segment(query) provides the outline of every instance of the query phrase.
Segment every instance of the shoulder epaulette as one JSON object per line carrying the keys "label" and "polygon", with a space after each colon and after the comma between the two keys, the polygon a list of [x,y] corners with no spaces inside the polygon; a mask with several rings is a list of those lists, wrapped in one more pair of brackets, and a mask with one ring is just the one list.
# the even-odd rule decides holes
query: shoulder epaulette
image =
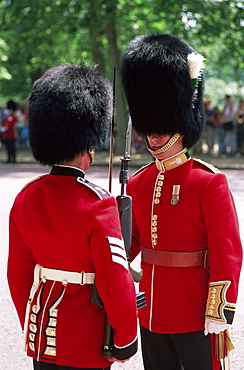
{"label": "shoulder epaulette", "polygon": [[21,192],[25,190],[28,186],[37,181],[44,178],[46,175],[46,174],[42,175],[41,175],[31,180],[26,184],[24,186],[21,190]]}
{"label": "shoulder epaulette", "polygon": [[208,163],[200,159],[196,158],[194,158],[194,162],[195,161],[199,163],[204,167],[210,170],[211,172],[216,173],[221,173],[221,171],[217,168],[211,164]]}
{"label": "shoulder epaulette", "polygon": [[106,198],[107,197],[112,195],[107,191],[99,186],[81,177],[78,177],[76,181],[88,187],[89,188],[94,192],[95,192],[100,199]]}
{"label": "shoulder epaulette", "polygon": [[156,163],[155,162],[155,161],[149,163],[148,164],[143,166],[136,171],[132,176],[134,176],[141,172],[142,171],[146,168]]}

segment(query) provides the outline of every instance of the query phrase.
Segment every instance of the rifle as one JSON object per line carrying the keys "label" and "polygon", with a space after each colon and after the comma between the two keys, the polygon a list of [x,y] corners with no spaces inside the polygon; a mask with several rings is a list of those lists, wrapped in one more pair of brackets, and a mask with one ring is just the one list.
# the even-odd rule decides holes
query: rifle
{"label": "rifle", "polygon": [[130,161],[131,138],[132,132],[132,122],[130,116],[129,119],[126,134],[125,149],[124,158],[121,158],[121,167],[120,172],[119,179],[121,186],[121,194],[116,197],[116,201],[117,201],[120,218],[122,233],[124,241],[127,259],[131,273],[135,282],[139,282],[142,277],[142,270],[138,271],[134,270],[130,265],[130,251],[132,232],[132,201],[131,197],[125,194],[125,186],[128,182],[128,164]]}
{"label": "rifle", "polygon": [[[132,232],[132,201],[131,197],[125,194],[125,186],[128,182],[128,164],[130,161],[131,135],[132,133],[132,122],[130,116],[126,133],[125,150],[124,158],[121,158],[121,167],[120,172],[119,179],[121,186],[121,194],[116,197],[120,219],[122,234],[124,241],[127,259],[129,265],[129,269],[132,275],[135,282],[139,282],[142,277],[142,270],[138,271],[134,270],[130,265],[129,258],[130,260],[130,251]],[[104,337],[103,352],[102,350],[103,357],[108,358],[112,358],[113,340],[113,330],[110,325],[106,316],[105,324]],[[137,310],[141,309],[146,306],[146,302],[144,293],[140,292],[136,294],[137,306]]]}
{"label": "rifle", "polygon": [[[131,136],[132,132],[132,123],[130,118],[129,120],[126,134],[125,151],[124,158],[121,159],[121,169],[119,178],[121,185],[121,195],[116,197],[120,218],[122,233],[125,245],[126,255],[130,270],[135,282],[139,282],[142,277],[142,271],[138,272],[132,269],[129,262],[129,255],[132,232],[132,227],[131,223],[132,219],[132,201],[130,196],[125,195],[125,186],[128,182],[128,163],[130,160]],[[109,191],[111,194],[112,188],[112,175],[113,157],[114,135],[114,122],[115,100],[115,88],[116,70],[114,66],[113,83],[113,113],[110,131],[110,144],[109,167]],[[105,319],[104,334],[104,339],[102,349],[102,356],[105,358],[109,358],[113,357],[113,329],[110,324],[106,315]],[[92,302],[98,306],[103,307],[103,304],[100,298],[95,283],[93,289]],[[139,292],[136,296],[137,298],[137,308],[138,310],[146,306],[146,302],[144,294]]]}

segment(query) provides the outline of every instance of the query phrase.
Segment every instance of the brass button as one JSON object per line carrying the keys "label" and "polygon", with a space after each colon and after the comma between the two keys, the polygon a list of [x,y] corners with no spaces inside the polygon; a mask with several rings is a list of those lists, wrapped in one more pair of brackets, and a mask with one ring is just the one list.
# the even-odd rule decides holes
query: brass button
{"label": "brass button", "polygon": [[35,351],[35,347],[33,342],[31,342],[30,341],[29,346],[32,351]]}
{"label": "brass button", "polygon": [[152,233],[152,238],[155,239],[159,238],[158,237],[158,235],[154,233],[153,235]]}
{"label": "brass button", "polygon": [[164,178],[164,175],[159,175],[158,179],[160,180],[164,180],[165,176]]}
{"label": "brass button", "polygon": [[31,314],[30,317],[30,321],[34,323],[36,323],[36,315],[35,314]]}
{"label": "brass button", "polygon": [[56,336],[56,329],[55,328],[47,327],[46,332],[47,336],[52,336],[52,337]]}
{"label": "brass button", "polygon": [[153,227],[152,230],[153,233],[156,233],[158,229],[156,228],[158,227]]}
{"label": "brass button", "polygon": [[160,192],[156,192],[155,196],[158,198],[161,197],[161,193]]}
{"label": "brass button", "polygon": [[158,216],[157,215],[153,215],[152,218],[153,220],[157,220],[158,218]]}
{"label": "brass button", "polygon": [[37,332],[37,328],[36,325],[31,323],[29,326],[31,332],[36,333]]}
{"label": "brass button", "polygon": [[33,305],[32,310],[33,313],[37,313],[38,307],[37,309],[37,305]]}
{"label": "brass button", "polygon": [[163,181],[158,181],[157,185],[162,187],[163,185]]}
{"label": "brass button", "polygon": [[33,343],[35,339],[35,334],[31,332],[29,334],[29,338]]}
{"label": "brass button", "polygon": [[57,323],[57,319],[52,317],[51,318],[50,316],[48,325],[54,327],[56,327]]}
{"label": "brass button", "polygon": [[161,201],[157,198],[153,200],[155,201],[154,202],[155,204],[159,204],[160,202]]}
{"label": "brass button", "polygon": [[52,337],[47,337],[47,345],[56,346],[56,338]]}
{"label": "brass button", "polygon": [[156,189],[157,192],[161,192],[161,188],[162,190],[161,186],[157,186]]}
{"label": "brass button", "polygon": [[58,309],[53,309],[51,312],[51,316],[53,317],[57,317],[58,311]]}
{"label": "brass button", "polygon": [[152,224],[152,226],[157,226],[158,222],[157,221],[153,221]]}
{"label": "brass button", "polygon": [[209,310],[208,313],[210,315],[214,314],[213,313],[213,310]]}
{"label": "brass button", "polygon": [[216,288],[212,288],[211,291],[212,293],[216,293]]}

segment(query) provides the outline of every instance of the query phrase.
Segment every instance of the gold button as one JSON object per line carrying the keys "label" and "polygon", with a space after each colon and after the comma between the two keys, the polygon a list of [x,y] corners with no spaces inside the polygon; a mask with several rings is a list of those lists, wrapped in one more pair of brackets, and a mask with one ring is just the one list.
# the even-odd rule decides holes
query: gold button
{"label": "gold button", "polygon": [[214,305],[215,304],[215,300],[213,299],[209,302]]}
{"label": "gold button", "polygon": [[211,291],[212,293],[216,293],[216,288],[212,288]]}
{"label": "gold button", "polygon": [[156,192],[155,196],[158,198],[161,197],[161,193],[160,192]]}
{"label": "gold button", "polygon": [[51,312],[51,316],[53,317],[57,317],[58,311],[58,309],[53,309]]}
{"label": "gold button", "polygon": [[157,241],[155,240],[153,240],[152,244],[155,245],[157,245]]}
{"label": "gold button", "polygon": [[36,325],[31,323],[29,326],[31,332],[36,333],[37,332],[37,328]]}
{"label": "gold button", "polygon": [[214,314],[213,313],[213,310],[209,310],[208,313],[210,315]]}
{"label": "gold button", "polygon": [[56,338],[52,337],[47,337],[47,345],[56,346]]}
{"label": "gold button", "polygon": [[36,315],[35,314],[31,314],[30,317],[30,321],[34,323],[36,323]]}
{"label": "gold button", "polygon": [[209,309],[214,309],[214,306],[213,305],[209,305]]}
{"label": "gold button", "polygon": [[33,313],[37,313],[38,307],[37,309],[37,305],[33,305],[32,310]]}
{"label": "gold button", "polygon": [[158,222],[157,221],[153,221],[152,224],[152,226],[157,226]]}
{"label": "gold button", "polygon": [[161,192],[161,188],[162,190],[161,186],[157,186],[156,189],[157,192]]}
{"label": "gold button", "polygon": [[48,325],[54,327],[56,327],[57,323],[57,319],[52,317],[50,317]]}
{"label": "gold button", "polygon": [[29,334],[29,339],[34,342],[35,338],[35,334],[31,332]]}
{"label": "gold button", "polygon": [[159,175],[158,179],[160,180],[164,180],[165,176],[164,178],[164,175]]}
{"label": "gold button", "polygon": [[155,204],[159,204],[160,202],[161,201],[157,198],[153,200],[155,201],[154,202]]}
{"label": "gold button", "polygon": [[159,238],[158,237],[158,235],[154,233],[153,235],[152,233],[152,238],[155,239]]}
{"label": "gold button", "polygon": [[153,227],[152,230],[153,233],[156,233],[158,229],[156,228],[158,227]]}
{"label": "gold button", "polygon": [[32,351],[35,351],[34,343],[32,342],[31,343],[30,341],[29,346]]}
{"label": "gold button", "polygon": [[158,216],[157,215],[153,215],[152,218],[153,220],[157,220],[158,218]]}
{"label": "gold button", "polygon": [[159,186],[163,186],[163,181],[158,181],[157,185]]}
{"label": "gold button", "polygon": [[216,298],[216,294],[211,294],[211,298],[214,299]]}

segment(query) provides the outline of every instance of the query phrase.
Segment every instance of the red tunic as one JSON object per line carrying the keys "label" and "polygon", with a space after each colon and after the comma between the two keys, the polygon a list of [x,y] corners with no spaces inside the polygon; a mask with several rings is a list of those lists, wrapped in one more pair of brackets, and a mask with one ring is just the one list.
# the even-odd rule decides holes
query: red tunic
{"label": "red tunic", "polygon": [[[168,251],[189,252],[209,249],[210,253],[210,275],[203,266],[183,268],[177,267],[164,267],[155,265],[142,261],[143,277],[140,284],[140,291],[146,292],[147,306],[139,312],[139,319],[142,326],[154,332],[165,333],[181,333],[195,331],[204,329],[205,313],[208,295],[209,283],[214,282],[229,281],[230,284],[226,292],[226,301],[231,304],[231,311],[236,303],[242,256],[242,251],[236,213],[232,196],[229,189],[225,175],[218,171],[212,171],[210,167],[190,158],[186,163],[165,172],[160,172],[154,163],[142,169],[129,179],[127,190],[128,195],[132,196],[133,216],[133,240],[131,250],[131,260],[140,252],[140,246]],[[180,185],[179,199],[177,204],[171,204],[173,185]],[[159,201],[153,202],[158,197]]]}
{"label": "red tunic", "polygon": [[[33,271],[36,264],[49,268],[77,272],[95,272],[95,279],[97,288],[106,310],[111,325],[114,329],[114,343],[122,359],[132,356],[137,351],[137,316],[135,292],[132,276],[128,270],[123,247],[118,213],[115,199],[109,195],[103,198],[106,193],[102,188],[91,189],[89,182],[85,182],[83,172],[73,168],[55,167],[55,174],[49,174],[30,184],[17,196],[10,214],[10,240],[8,266],[8,278],[11,294],[23,329],[26,305],[33,281]],[[49,281],[41,284],[34,298],[31,309],[32,316],[28,334],[28,355],[39,360],[74,367],[105,367],[112,364],[102,356],[102,350],[105,314],[105,310],[91,303],[93,285],[68,284],[62,298],[57,305],[57,301],[61,296],[64,288],[61,282]],[[51,320],[51,308],[56,309],[54,320]],[[36,305],[40,308],[36,316]]]}
{"label": "red tunic", "polygon": [[13,114],[9,114],[5,116],[4,121],[4,126],[5,130],[2,134],[3,138],[6,139],[13,139],[17,138],[17,134],[15,128],[15,126],[17,122],[17,117]]}

